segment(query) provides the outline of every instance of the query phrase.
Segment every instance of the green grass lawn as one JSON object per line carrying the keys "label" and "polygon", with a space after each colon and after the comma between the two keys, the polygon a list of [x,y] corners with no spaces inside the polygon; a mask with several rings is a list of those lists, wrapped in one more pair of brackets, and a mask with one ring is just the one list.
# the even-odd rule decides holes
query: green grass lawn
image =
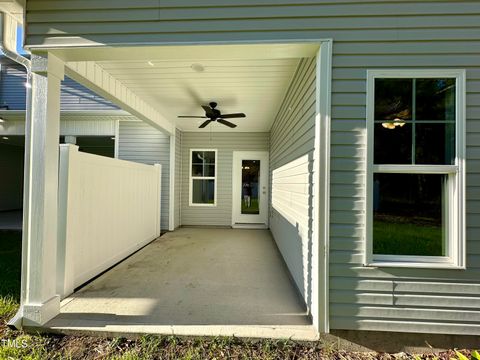
{"label": "green grass lawn", "polygon": [[397,255],[416,255],[439,256],[445,255],[442,244],[442,230],[440,226],[436,226],[424,224],[414,224],[391,221],[383,221],[375,220],[373,226],[373,250],[374,254]]}
{"label": "green grass lawn", "polygon": [[0,231],[0,317],[2,318],[13,315],[18,306],[20,291],[21,248],[21,233],[17,231]]}
{"label": "green grass lawn", "polygon": [[242,214],[258,214],[259,212],[259,206],[258,199],[256,199],[252,198],[251,201],[250,207],[248,207],[246,206],[244,201],[242,197]]}

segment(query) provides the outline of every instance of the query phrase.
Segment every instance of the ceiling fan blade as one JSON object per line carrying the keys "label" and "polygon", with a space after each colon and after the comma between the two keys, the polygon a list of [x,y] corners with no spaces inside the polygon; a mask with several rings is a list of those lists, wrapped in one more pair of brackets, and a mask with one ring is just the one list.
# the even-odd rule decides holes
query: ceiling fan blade
{"label": "ceiling fan blade", "polygon": [[221,117],[225,119],[228,118],[243,118],[247,116],[243,113],[233,113],[231,114],[222,114]]}
{"label": "ceiling fan blade", "polygon": [[176,116],[179,118],[208,118],[205,116]]}
{"label": "ceiling fan blade", "polygon": [[213,121],[214,120],[208,120],[204,122],[198,127],[201,128],[205,128],[209,123]]}
{"label": "ceiling fan blade", "polygon": [[203,108],[206,113],[206,116],[209,117],[214,117],[215,115],[212,108],[208,106],[204,105],[200,106]]}
{"label": "ceiling fan blade", "polygon": [[216,121],[231,128],[233,128],[237,127],[237,125],[230,122],[222,119],[219,119]]}

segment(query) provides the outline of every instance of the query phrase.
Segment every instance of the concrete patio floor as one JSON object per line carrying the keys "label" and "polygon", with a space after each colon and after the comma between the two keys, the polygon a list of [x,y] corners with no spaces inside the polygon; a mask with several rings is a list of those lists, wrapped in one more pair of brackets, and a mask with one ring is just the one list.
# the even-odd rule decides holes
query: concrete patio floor
{"label": "concrete patio floor", "polygon": [[63,301],[61,305],[61,314],[49,322],[46,327],[52,330],[65,332],[80,331],[100,331],[112,334],[147,333],[186,335],[215,335],[253,337],[292,338],[302,340],[315,340],[316,336],[309,318],[271,236],[269,230],[183,228],[164,235]]}

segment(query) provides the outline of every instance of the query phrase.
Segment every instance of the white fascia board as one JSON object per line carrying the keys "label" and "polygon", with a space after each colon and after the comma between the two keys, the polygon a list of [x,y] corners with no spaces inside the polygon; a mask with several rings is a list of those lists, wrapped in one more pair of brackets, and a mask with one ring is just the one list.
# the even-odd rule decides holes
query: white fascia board
{"label": "white fascia board", "polygon": [[85,38],[70,36],[66,38],[47,39],[49,43],[25,45],[31,52],[43,52],[48,50],[66,62],[103,61],[121,60],[136,61],[174,61],[180,59],[187,61],[209,60],[244,59],[285,59],[309,57],[315,57],[319,48],[319,43],[325,40],[313,40],[309,39],[295,40],[282,39],[269,41],[262,40],[252,41],[229,40],[224,42],[196,42],[180,43],[163,42],[152,44],[144,44],[132,43],[118,44],[113,47],[100,44]]}

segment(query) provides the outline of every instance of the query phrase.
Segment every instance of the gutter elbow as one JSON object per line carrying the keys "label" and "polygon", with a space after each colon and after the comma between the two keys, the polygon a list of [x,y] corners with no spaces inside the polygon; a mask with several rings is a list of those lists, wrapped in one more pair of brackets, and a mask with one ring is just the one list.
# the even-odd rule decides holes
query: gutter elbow
{"label": "gutter elbow", "polygon": [[[29,59],[21,55],[16,52],[9,49],[5,35],[9,33],[9,31],[12,26],[11,22],[6,21],[6,16],[4,12],[0,12],[0,50],[5,56],[14,61],[25,67],[29,74],[31,67],[31,63]],[[16,34],[14,37],[16,38]]]}

